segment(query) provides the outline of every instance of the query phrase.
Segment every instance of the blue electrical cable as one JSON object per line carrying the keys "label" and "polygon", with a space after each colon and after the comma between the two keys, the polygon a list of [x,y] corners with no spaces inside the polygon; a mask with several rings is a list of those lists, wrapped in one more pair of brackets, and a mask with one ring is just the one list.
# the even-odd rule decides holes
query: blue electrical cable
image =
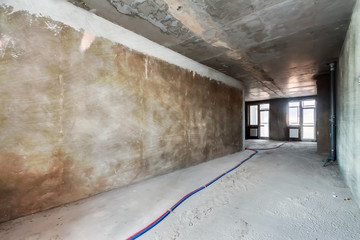
{"label": "blue electrical cable", "polygon": [[164,219],[182,203],[193,195],[211,185],[224,176],[234,170],[253,157],[261,150],[271,150],[279,148],[285,144],[286,144],[286,142],[272,148],[268,148],[256,149],[246,148],[246,150],[254,151],[254,153],[244,160],[229,170],[223,173],[209,182],[205,185],[189,193],[182,198],[176,203],[168,210],[161,215],[161,216],[151,223],[149,225],[138,232],[134,234],[125,240],[133,240],[139,237],[154,227]]}

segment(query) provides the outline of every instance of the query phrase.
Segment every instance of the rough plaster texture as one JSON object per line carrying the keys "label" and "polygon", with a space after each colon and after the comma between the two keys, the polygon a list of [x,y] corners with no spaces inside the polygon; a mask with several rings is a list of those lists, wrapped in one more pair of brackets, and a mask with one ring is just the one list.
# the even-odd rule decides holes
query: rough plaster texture
{"label": "rough plaster texture", "polygon": [[330,75],[326,74],[316,77],[317,89],[317,107],[316,111],[317,131],[317,149],[318,153],[330,155],[330,120],[329,122],[330,117]]}
{"label": "rough plaster texture", "polygon": [[100,16],[184,55],[196,61],[218,70],[243,82],[246,87],[245,96],[247,101],[265,100],[271,98],[287,98],[312,95],[316,95],[316,83],[313,76],[328,72],[328,62],[338,58],[350,20],[353,7],[356,0],[206,0],[197,1],[193,0],[68,0],[74,4]]}
{"label": "rough plaster texture", "polygon": [[70,26],[79,31],[85,30],[93,35],[106,38],[114,42],[119,43],[129,48],[160,59],[172,64],[179,66],[211,79],[219,81],[242,90],[242,84],[235,79],[193,60],[136,34],[118,25],[112,23],[92,13],[80,8],[78,8],[64,0],[30,0],[26,1],[18,0],[1,0],[0,3],[10,6],[16,11],[24,10],[39,16],[45,16]]}
{"label": "rough plaster texture", "polygon": [[269,126],[270,130],[269,135],[270,135],[270,139],[274,140],[278,140],[282,141],[287,140],[287,124],[288,100],[280,99],[275,99],[270,102],[271,106],[270,110],[270,114],[269,116],[271,120]]}
{"label": "rough plaster texture", "polygon": [[337,158],[339,161],[342,171],[349,186],[352,190],[358,201],[360,204],[360,150],[359,146],[360,142],[360,72],[359,64],[360,65],[360,4],[358,0],[352,17],[351,22],[339,61],[338,69],[337,90]]}
{"label": "rough plaster texture", "polygon": [[[1,5],[0,10],[0,25],[1,29],[0,50],[0,222],[76,200],[153,176],[165,173],[242,150],[242,109],[243,101],[242,90],[234,88],[158,59],[129,49],[120,44],[73,27],[44,16],[35,15],[25,11],[16,11],[12,8]],[[50,7],[44,3],[44,10]]]}

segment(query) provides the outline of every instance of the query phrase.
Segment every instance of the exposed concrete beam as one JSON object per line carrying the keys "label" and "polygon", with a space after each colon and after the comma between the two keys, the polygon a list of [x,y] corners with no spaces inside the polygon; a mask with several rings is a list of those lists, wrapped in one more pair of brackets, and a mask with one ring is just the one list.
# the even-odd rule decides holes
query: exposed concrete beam
{"label": "exposed concrete beam", "polygon": [[[323,63],[338,57],[348,26],[353,6],[356,0],[206,0],[199,1],[188,0],[67,0],[89,11],[97,9],[95,14],[113,22],[192,59],[217,70],[242,82],[250,90],[255,87],[254,91],[247,91],[246,99],[250,101],[270,98],[306,96],[316,94],[316,85],[312,77],[326,70]],[[312,87],[301,88],[301,81],[313,81]]]}
{"label": "exposed concrete beam", "polygon": [[[34,0],[24,2],[20,0],[3,0],[2,3],[6,5],[12,6],[14,10],[19,11],[24,10],[32,14],[36,14],[49,17],[56,21],[61,22],[72,27],[76,30],[84,30],[98,37],[103,37],[117,43],[119,43],[129,48],[147,55],[152,56],[183,68],[205,77],[216,80],[225,84],[239,89],[243,89],[243,84],[233,78],[197,62],[193,60],[134,33],[120,26],[113,24],[102,18],[97,16],[91,12],[80,9],[74,9],[72,4],[71,4],[66,1],[56,0]],[[43,5],[43,1],[47,2],[46,7],[40,7]],[[57,8],[57,12],[53,10]]]}
{"label": "exposed concrete beam", "polygon": [[276,84],[273,78],[272,78],[257,64],[250,60],[244,50],[231,46],[229,38],[223,29],[222,25],[214,21],[208,12],[205,11],[206,7],[205,3],[197,2],[196,3],[190,0],[164,0],[167,4],[169,9],[168,11],[178,20],[194,33],[210,44],[216,47],[223,47],[227,49],[227,54],[232,60],[240,61],[243,68],[253,76],[267,90],[281,97],[285,94],[281,90]]}

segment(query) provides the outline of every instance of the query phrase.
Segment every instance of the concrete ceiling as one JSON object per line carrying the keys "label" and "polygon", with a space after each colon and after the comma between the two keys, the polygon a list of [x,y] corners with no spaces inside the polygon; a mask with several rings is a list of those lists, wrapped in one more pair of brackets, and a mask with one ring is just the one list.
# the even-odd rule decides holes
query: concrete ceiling
{"label": "concrete ceiling", "polygon": [[246,87],[246,101],[287,97],[304,96],[316,94],[316,82],[314,76],[328,71],[327,63],[338,57],[343,43],[350,20],[352,11],[356,0],[197,0],[71,0],[73,4],[93,12],[98,15],[130,30],[199,62],[222,72],[244,83]]}

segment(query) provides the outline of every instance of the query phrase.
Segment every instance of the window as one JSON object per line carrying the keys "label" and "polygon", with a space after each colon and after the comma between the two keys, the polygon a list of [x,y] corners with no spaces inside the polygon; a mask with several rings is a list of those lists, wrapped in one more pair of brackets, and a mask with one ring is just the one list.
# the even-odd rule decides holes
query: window
{"label": "window", "polygon": [[314,125],[315,117],[315,112],[313,108],[311,109],[303,109],[303,125]]}
{"label": "window", "polygon": [[259,105],[260,113],[260,137],[264,138],[268,138],[269,136],[269,114],[270,104],[266,103],[268,104],[261,104]]}
{"label": "window", "polygon": [[248,133],[250,137],[255,138],[269,138],[269,114],[270,104],[268,103],[263,103],[261,104],[257,104],[249,105],[248,110],[248,121],[249,131]]}
{"label": "window", "polygon": [[269,110],[270,106],[270,104],[260,104],[260,110]]}
{"label": "window", "polygon": [[303,101],[302,102],[302,109],[303,107],[302,114],[303,114],[302,119],[302,139],[314,140],[315,138],[315,107],[316,103],[315,100],[305,100]]}
{"label": "window", "polygon": [[288,119],[289,125],[299,125],[300,123],[300,102],[289,102],[289,112]]}
{"label": "window", "polygon": [[[296,131],[300,132],[300,137],[298,133],[296,138],[300,138],[303,140],[316,140],[316,126],[315,128],[316,123],[315,114],[316,106],[316,102],[313,98],[300,101],[293,101],[288,103],[288,123],[291,128],[289,130],[294,130],[299,129]],[[292,135],[289,133],[290,138],[296,135]]]}
{"label": "window", "polygon": [[306,127],[304,126],[302,130],[302,139],[306,139],[311,140],[315,139],[315,136],[314,127]]}
{"label": "window", "polygon": [[249,121],[249,125],[258,125],[258,105],[251,105],[250,108]]}
{"label": "window", "polygon": [[302,101],[303,108],[311,108],[315,107],[315,100],[304,100],[306,101]]}

